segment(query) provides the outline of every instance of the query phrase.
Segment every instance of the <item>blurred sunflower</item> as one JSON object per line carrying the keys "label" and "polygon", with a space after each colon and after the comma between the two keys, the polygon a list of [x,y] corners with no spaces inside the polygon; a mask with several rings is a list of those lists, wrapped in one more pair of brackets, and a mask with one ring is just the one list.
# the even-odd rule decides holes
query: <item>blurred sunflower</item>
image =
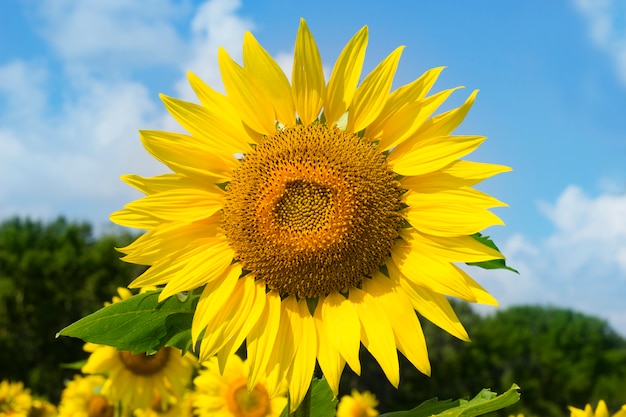
{"label": "blurred sunflower", "polygon": [[57,408],[55,405],[44,399],[40,398],[34,398],[30,409],[27,417],[53,417],[58,415]]}
{"label": "blurred sunflower", "polygon": [[217,358],[214,357],[203,363],[203,367],[194,381],[195,392],[192,404],[196,415],[200,417],[279,417],[287,404],[287,399],[284,395],[284,390],[279,390],[278,395],[270,398],[266,383],[263,379],[253,386],[249,388],[249,363],[240,359],[237,355],[233,355],[227,362],[224,369],[220,370]]}
{"label": "blurred sunflower", "polygon": [[59,417],[113,417],[115,413],[115,406],[105,397],[100,392],[105,381],[104,376],[100,375],[75,375],[73,380],[69,381],[62,393],[59,408]]}
{"label": "blurred sunflower", "polygon": [[[84,374],[99,374],[107,376],[101,391],[112,403],[121,402],[123,410],[133,410],[139,408],[146,408],[151,405],[154,397],[159,396],[164,410],[170,402],[170,397],[181,398],[191,380],[192,375],[197,363],[196,357],[189,352],[182,354],[181,350],[170,347],[164,347],[153,353],[133,353],[129,351],[119,350],[111,346],[86,343],[84,349],[91,354],[82,369]],[[114,297],[112,302],[118,302],[133,295],[128,289],[118,288],[119,297]],[[146,286],[142,291],[154,289]]]}
{"label": "blurred sunflower", "polygon": [[153,395],[152,403],[147,407],[134,410],[134,417],[193,417],[192,406],[191,402],[194,395],[192,391],[186,391],[180,399],[175,396],[169,396],[166,403],[163,403],[160,394]]}
{"label": "blurred sunflower", "polygon": [[149,231],[122,250],[125,261],[152,266],[130,286],[165,285],[159,299],[204,286],[191,326],[194,343],[201,338],[200,357],[203,361],[215,354],[224,363],[245,339],[251,368],[250,387],[266,376],[270,395],[275,395],[282,380],[288,380],[292,411],[298,406],[310,385],[316,359],[335,394],[346,363],[360,374],[359,350],[361,343],[372,353],[393,385],[399,384],[398,349],[423,373],[431,373],[424,337],[415,311],[460,339],[469,339],[445,296],[454,296],[470,302],[496,304],[495,299],[454,263],[500,260],[503,256],[470,236],[502,221],[487,209],[505,204],[471,187],[509,167],[460,160],[484,142],[484,136],[451,135],[474,103],[475,90],[460,107],[432,116],[456,88],[427,95],[443,68],[433,68],[417,79],[390,92],[402,48],[397,48],[359,83],[368,37],[367,26],[358,31],[341,52],[326,84],[318,49],[305,21],[301,20],[295,43],[292,83],[251,33],[244,34],[242,67],[220,47],[218,60],[226,94],[218,93],[191,73],[188,78],[201,103],[195,104],[161,95],[167,110],[190,134],[143,130],[140,135],[145,148],[174,172],[149,178],[128,174],[121,179],[146,195],[111,215],[112,222]]}
{"label": "blurred sunflower", "polygon": [[[610,416],[607,405],[604,400],[600,400],[597,405],[595,412],[593,410],[590,404],[587,404],[584,409],[580,409],[570,406],[569,407],[571,417],[608,417]],[[626,417],[626,405],[623,405],[620,410],[619,410],[614,414],[610,417]]]}
{"label": "blurred sunflower", "polygon": [[337,407],[336,417],[375,417],[379,415],[378,411],[376,409],[378,402],[374,395],[367,391],[361,393],[356,390],[352,390],[351,395],[346,395],[342,397]]}
{"label": "blurred sunflower", "polygon": [[6,380],[2,380],[0,383],[0,417],[27,417],[28,413],[31,408],[33,400],[30,394],[30,390],[24,388],[23,382],[13,382]]}

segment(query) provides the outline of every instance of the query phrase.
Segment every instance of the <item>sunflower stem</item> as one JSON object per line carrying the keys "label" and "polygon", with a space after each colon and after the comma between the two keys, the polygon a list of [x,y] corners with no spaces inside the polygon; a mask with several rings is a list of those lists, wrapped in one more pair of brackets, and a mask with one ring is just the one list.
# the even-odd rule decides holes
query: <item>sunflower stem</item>
{"label": "sunflower stem", "polygon": [[297,409],[289,416],[291,417],[310,417],[311,404],[311,400],[312,384],[310,384],[308,389],[301,403]]}

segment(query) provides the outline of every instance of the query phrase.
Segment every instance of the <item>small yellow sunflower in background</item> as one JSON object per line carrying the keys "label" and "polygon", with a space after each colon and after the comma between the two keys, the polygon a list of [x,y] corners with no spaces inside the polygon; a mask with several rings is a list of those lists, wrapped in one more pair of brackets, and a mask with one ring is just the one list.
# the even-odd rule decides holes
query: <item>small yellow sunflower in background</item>
{"label": "small yellow sunflower in background", "polygon": [[100,393],[105,380],[104,376],[100,375],[75,375],[73,380],[69,381],[62,393],[59,408],[59,417],[113,417],[115,413],[115,406],[105,397]]}
{"label": "small yellow sunflower in background", "polygon": [[343,396],[337,405],[337,417],[375,417],[379,414],[376,409],[378,402],[375,395],[368,391],[360,392],[356,390],[352,390],[352,394]]}
{"label": "small yellow sunflower in background", "polygon": [[160,394],[154,395],[152,402],[147,408],[134,409],[134,417],[193,417],[192,404],[193,392],[189,391],[186,391],[181,398],[174,396],[169,396],[166,403],[163,403]]}
{"label": "small yellow sunflower in background", "polygon": [[375,417],[379,415],[378,411],[375,409],[378,405],[378,401],[374,395],[367,391],[360,393],[356,390],[352,390],[351,395],[346,395],[342,397],[337,407],[336,417]]}
{"label": "small yellow sunflower in background", "polygon": [[22,382],[14,382],[6,380],[2,380],[0,383],[0,417],[27,417],[28,413],[31,408],[33,400],[30,393],[30,390],[25,388]]}
{"label": "small yellow sunflower in background", "polygon": [[[82,369],[84,374],[100,374],[106,377],[101,392],[113,403],[121,402],[123,409],[129,409],[146,408],[150,406],[155,395],[160,397],[164,410],[169,403],[170,397],[181,398],[187,387],[191,382],[191,378],[197,363],[196,357],[188,351],[184,356],[179,348],[165,347],[152,354],[140,353],[135,354],[129,351],[117,350],[115,347],[90,343],[86,343],[84,349],[91,354]],[[119,297],[113,297],[113,303],[129,298],[133,295],[128,289],[118,288]],[[146,286],[142,291],[154,289]]]}
{"label": "small yellow sunflower in background", "polygon": [[284,390],[279,390],[278,394],[271,398],[265,381],[261,380],[249,389],[249,362],[241,360],[238,356],[234,355],[227,361],[225,369],[221,373],[217,358],[214,357],[203,363],[203,367],[194,381],[195,392],[192,403],[195,415],[202,417],[278,417],[287,404]]}
{"label": "small yellow sunflower in background", "polygon": [[48,401],[44,399],[38,398],[33,398],[32,404],[27,417],[53,417],[58,414],[56,406]]}
{"label": "small yellow sunflower in background", "polygon": [[276,394],[282,380],[288,380],[292,411],[299,405],[309,387],[317,360],[335,396],[346,363],[358,374],[360,370],[359,351],[361,343],[374,355],[394,387],[399,383],[398,349],[423,373],[431,373],[424,337],[415,311],[458,338],[469,339],[445,296],[494,305],[497,301],[455,264],[504,258],[500,253],[474,240],[470,235],[503,222],[488,209],[506,204],[471,187],[510,168],[460,159],[475,150],[486,137],[452,134],[475,102],[475,90],[461,106],[434,116],[435,111],[457,87],[428,95],[443,68],[431,69],[414,81],[390,91],[402,49],[398,47],[359,83],[368,37],[367,26],[357,32],[343,49],[326,83],[318,49],[305,21],[301,20],[296,37],[291,83],[275,61],[250,33],[244,34],[242,67],[220,47],[218,59],[226,95],[217,92],[191,73],[188,78],[201,104],[160,96],[171,114],[189,134],[142,130],[140,137],[146,149],[174,172],[145,179],[135,174],[121,177],[146,195],[111,215],[112,222],[148,231],[123,250],[125,261],[152,266],[130,286],[165,285],[159,299],[204,286],[193,320],[192,337],[195,344],[203,333],[199,354],[201,361],[216,355],[224,363],[245,341],[251,370],[250,387],[266,376],[271,397]]}
{"label": "small yellow sunflower in background", "polygon": [[[584,409],[580,409],[570,406],[569,407],[571,417],[609,417],[609,413],[608,408],[604,400],[600,400],[597,405],[595,412],[593,410],[591,405],[587,404]],[[623,405],[620,410],[615,413],[611,417],[626,417],[626,405]]]}

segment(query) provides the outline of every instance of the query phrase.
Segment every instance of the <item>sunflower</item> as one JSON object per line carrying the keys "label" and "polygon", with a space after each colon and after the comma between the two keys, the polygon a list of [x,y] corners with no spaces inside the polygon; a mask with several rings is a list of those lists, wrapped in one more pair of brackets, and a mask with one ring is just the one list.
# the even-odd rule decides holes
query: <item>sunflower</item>
{"label": "sunflower", "polygon": [[32,405],[28,413],[28,417],[53,417],[58,415],[57,411],[57,407],[53,404],[46,400],[41,398],[36,398],[32,400]]}
{"label": "sunflower", "polygon": [[[570,406],[568,407],[570,411],[572,417],[609,417],[609,412],[606,404],[604,400],[600,400],[597,405],[595,412],[593,410],[590,404],[587,404],[584,409],[580,409]],[[623,405],[620,410],[615,413],[610,417],[626,417],[626,405]]]}
{"label": "sunflower", "polygon": [[28,413],[31,408],[33,400],[30,394],[30,390],[24,388],[23,382],[13,382],[6,380],[2,380],[0,383],[0,417],[27,417]]}
{"label": "sunflower", "polygon": [[339,417],[375,417],[379,415],[378,411],[376,409],[378,402],[374,395],[367,391],[360,393],[356,390],[352,390],[351,394],[343,396],[338,404],[336,416]]}
{"label": "sunflower", "polygon": [[59,417],[113,417],[115,413],[115,406],[105,397],[100,392],[106,379],[101,375],[75,375],[73,379],[68,382],[62,393],[59,408]]}
{"label": "sunflower", "polygon": [[[191,381],[191,377],[197,362],[195,356],[189,352],[183,354],[180,349],[169,347],[164,347],[153,353],[135,353],[123,350],[118,351],[115,347],[90,343],[86,343],[84,349],[91,354],[82,369],[84,374],[98,374],[105,375],[106,379],[102,387],[102,393],[113,403],[121,402],[123,410],[130,410],[149,407],[152,403],[155,396],[160,398],[164,409],[169,405],[171,397],[180,398]],[[114,303],[128,298],[133,295],[128,289],[118,288],[118,295],[113,298]],[[151,290],[153,287],[145,287],[142,291]]]}
{"label": "sunflower", "polygon": [[237,355],[233,355],[227,362],[225,368],[221,372],[217,358],[214,357],[204,363],[199,375],[194,380],[195,394],[192,402],[195,415],[202,417],[278,417],[286,406],[288,400],[284,395],[284,390],[279,390],[279,394],[271,398],[265,381],[261,380],[249,389],[248,380],[250,368],[248,361],[242,361]]}
{"label": "sunflower", "polygon": [[160,300],[177,293],[203,287],[192,324],[193,343],[201,339],[199,355],[202,361],[216,354],[222,363],[245,341],[251,369],[249,387],[267,376],[270,395],[275,395],[282,380],[288,380],[292,408],[297,407],[308,390],[317,360],[335,395],[345,363],[360,374],[359,350],[361,343],[374,355],[394,387],[400,382],[397,349],[425,374],[431,373],[424,337],[415,311],[458,338],[469,339],[445,296],[453,296],[471,302],[496,304],[494,298],[454,263],[503,259],[502,255],[470,236],[502,221],[488,209],[505,204],[471,187],[509,167],[461,160],[485,141],[483,136],[451,135],[473,105],[477,92],[473,91],[460,107],[432,116],[456,88],[428,94],[443,68],[433,68],[412,82],[390,91],[402,48],[395,49],[359,83],[368,36],[365,26],[345,45],[326,83],[318,49],[305,21],[301,20],[296,37],[291,83],[274,60],[249,32],[244,35],[242,67],[221,47],[217,55],[226,94],[218,93],[190,72],[189,81],[200,101],[200,105],[161,95],[167,109],[189,134],[142,130],[139,134],[146,149],[174,172],[153,177],[126,175],[121,179],[146,195],[111,215],[113,223],[148,231],[122,250],[124,261],[151,266],[129,286],[164,285]]}

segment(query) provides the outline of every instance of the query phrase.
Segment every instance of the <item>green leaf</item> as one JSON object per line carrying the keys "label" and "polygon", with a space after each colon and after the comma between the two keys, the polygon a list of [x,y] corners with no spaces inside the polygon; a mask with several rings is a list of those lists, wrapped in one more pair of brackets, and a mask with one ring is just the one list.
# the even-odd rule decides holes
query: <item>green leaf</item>
{"label": "green leaf", "polygon": [[312,381],[311,414],[309,415],[316,417],[334,417],[337,403],[338,401],[335,397],[328,383],[325,378],[320,379],[315,379]]}
{"label": "green leaf", "polygon": [[421,404],[416,408],[406,411],[399,411],[382,414],[381,417],[427,417],[435,415],[439,417],[474,417],[502,409],[517,402],[520,399],[519,388],[515,383],[509,390],[499,396],[487,389],[483,389],[478,395],[471,400],[461,400],[453,401],[449,400],[441,401],[434,399],[429,400]]}
{"label": "green leaf", "polygon": [[126,350],[135,353],[152,353],[165,346],[172,346],[186,351],[191,346],[191,336],[190,331],[193,314],[198,297],[192,296],[184,298],[170,297],[162,302],[158,302],[159,291],[152,291],[133,296],[129,298],[105,307],[83,318],[61,330],[56,336],[67,336],[79,338],[92,343],[113,346],[120,350]]}
{"label": "green leaf", "polygon": [[479,394],[470,401],[462,400],[460,402],[461,404],[457,407],[449,409],[436,415],[440,417],[473,417],[482,415],[502,409],[515,403],[520,399],[519,387],[514,383],[509,390],[499,396],[487,389],[483,389]]}
{"label": "green leaf", "polygon": [[[503,269],[511,271],[519,274],[519,272],[515,269],[506,265],[506,261],[503,259],[497,259],[493,260],[479,262],[470,262],[466,263],[467,265],[480,267],[484,269]],[[495,244],[490,238],[489,236],[485,236],[480,233],[477,233],[470,236],[479,242],[491,248],[499,251],[498,247]]]}
{"label": "green leaf", "polygon": [[458,401],[446,400],[440,401],[436,398],[433,398],[422,403],[413,409],[405,411],[396,411],[382,414],[381,417],[426,417],[438,414],[453,407],[458,407],[460,403],[459,399]]}

